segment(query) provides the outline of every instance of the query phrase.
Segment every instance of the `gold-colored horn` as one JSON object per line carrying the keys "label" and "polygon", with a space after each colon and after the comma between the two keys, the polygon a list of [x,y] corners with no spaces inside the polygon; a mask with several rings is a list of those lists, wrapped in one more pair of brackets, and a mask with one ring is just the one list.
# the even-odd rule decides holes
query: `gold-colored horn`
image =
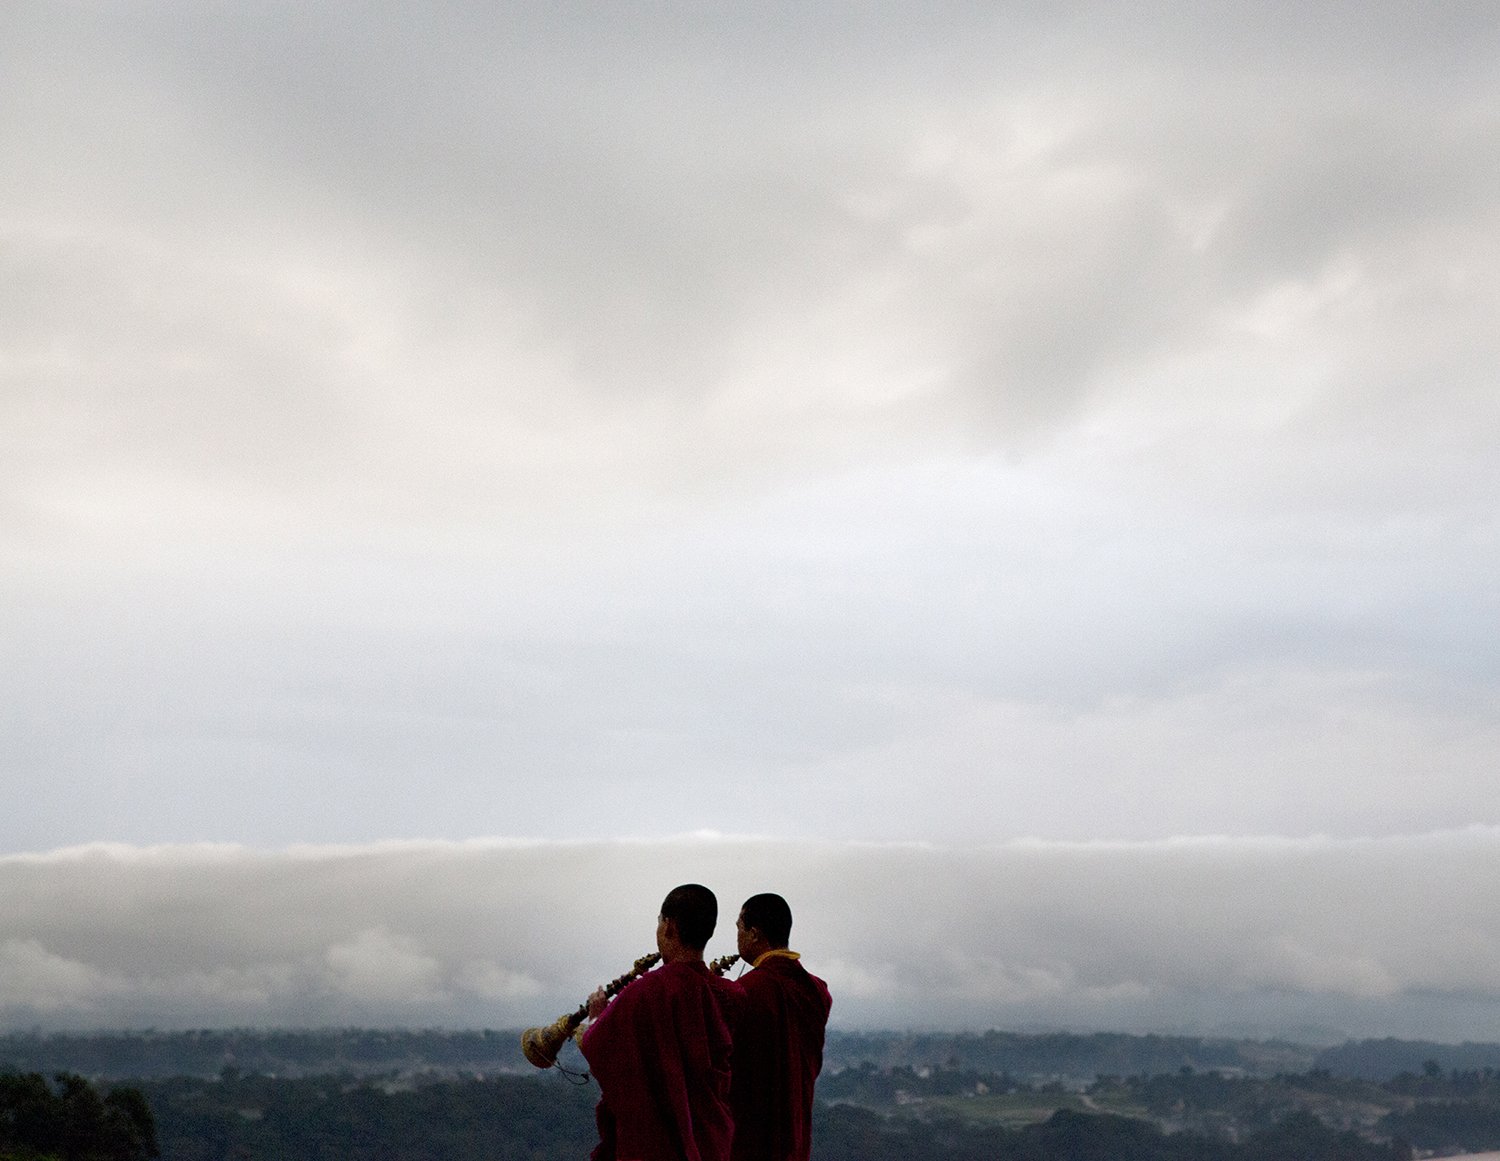
{"label": "gold-colored horn", "polygon": [[[551,1024],[527,1029],[521,1035],[521,1047],[526,1059],[536,1067],[542,1070],[556,1065],[556,1058],[564,1043],[571,1038],[589,1014],[586,1002],[576,1010],[566,1014]],[[605,995],[610,998],[656,964],[660,958],[659,953],[653,952],[637,959],[630,970],[605,986]],[[731,954],[714,960],[708,964],[709,970],[718,977],[723,975],[741,958],[736,954]]]}
{"label": "gold-colored horn", "polygon": [[[576,1010],[561,1017],[550,1025],[526,1029],[521,1036],[521,1047],[526,1059],[536,1067],[543,1069],[552,1067],[562,1046],[574,1033],[588,1016],[588,1005],[587,1001]],[[630,970],[605,986],[605,996],[612,996],[657,963],[660,958],[659,953],[653,952],[636,959]]]}

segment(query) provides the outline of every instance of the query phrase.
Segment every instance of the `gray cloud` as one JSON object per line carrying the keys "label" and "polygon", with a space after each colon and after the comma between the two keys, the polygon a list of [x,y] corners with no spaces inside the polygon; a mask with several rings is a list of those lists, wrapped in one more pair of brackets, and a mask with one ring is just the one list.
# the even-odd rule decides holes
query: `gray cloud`
{"label": "gray cloud", "polygon": [[[84,848],[0,859],[4,1021],[13,1026],[181,1026],[366,1022],[509,1026],[547,1021],[650,947],[658,897],[683,878],[710,882],[726,912],[755,889],[777,888],[791,898],[797,917],[794,943],[832,986],[843,1026],[1222,1028],[1232,1024],[1269,1031],[1315,1022],[1326,1031],[1479,1037],[1500,1035],[1491,964],[1500,935],[1486,889],[1500,852],[1493,829],[1379,841],[1202,839],[1142,844],[1011,844],[973,849],[698,837],[661,842],[397,844],[260,853],[233,847]],[[709,950],[732,951],[727,921]]]}
{"label": "gray cloud", "polygon": [[[1494,16],[1487,5],[1211,6],[1160,16],[963,4],[727,12],[384,4],[355,21],[336,9],[36,3],[13,5],[0,68],[0,330],[0,746],[21,810],[0,823],[0,849],[40,850],[89,841],[363,842],[393,836],[663,836],[695,829],[861,840],[1151,839],[1193,833],[1385,836],[1500,822],[1489,759],[1496,741],[1496,288]],[[463,978],[525,988],[477,961],[438,969],[412,934],[373,916],[295,967],[315,979],[405,978],[439,996]],[[28,973],[69,954],[21,938],[7,953]]]}
{"label": "gray cloud", "polygon": [[[696,410],[724,394],[759,401],[745,419],[776,437],[780,380],[789,374],[799,427],[821,416],[875,426],[893,399],[948,426],[977,427],[990,442],[1073,413],[1097,377],[1203,335],[1214,311],[1286,280],[1316,279],[1329,260],[1483,214],[1491,167],[1479,77],[1452,71],[1473,49],[1462,14],[1416,29],[1396,10],[1353,21],[1256,18],[1044,24],[962,5],[927,24],[880,13],[753,21],[573,12],[544,16],[390,5],[380,20],[265,9],[229,22],[207,14],[95,13],[64,33],[37,20],[54,72],[23,59],[35,119],[59,115],[43,98],[57,73],[82,82],[90,115],[48,128],[78,156],[109,149],[87,183],[59,161],[54,180],[74,187],[78,218],[147,232],[166,252],[206,246],[221,265],[252,262],[330,282],[348,316],[352,286],[389,287],[397,316],[306,320],[339,346],[349,341],[327,326],[395,323],[394,344],[442,391],[441,348],[486,329],[494,346],[480,359],[486,394],[507,395],[504,357],[527,344],[559,363],[575,391]],[[1421,45],[1431,72],[1381,73]],[[542,392],[533,381],[520,390],[528,408]],[[767,349],[786,355],[756,368]]]}

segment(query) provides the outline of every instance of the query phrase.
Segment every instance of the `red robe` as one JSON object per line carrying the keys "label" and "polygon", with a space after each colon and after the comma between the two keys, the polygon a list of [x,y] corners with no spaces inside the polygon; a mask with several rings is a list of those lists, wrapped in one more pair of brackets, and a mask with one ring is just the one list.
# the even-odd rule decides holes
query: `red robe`
{"label": "red robe", "polygon": [[592,1154],[594,1161],[730,1161],[733,1126],[729,1105],[730,1063],[733,1027],[743,996],[737,983],[713,976],[702,962],[667,963],[626,986],[584,1033],[580,1048],[602,1093],[596,1113],[601,1141]]}
{"label": "red robe", "polygon": [[735,1127],[733,1161],[809,1161],[811,1150],[811,1120],[815,1080],[821,1069],[826,1025],[832,1002],[825,982],[807,972],[795,958],[772,954],[738,981],[745,994],[744,1013],[735,1039],[732,1098]]}

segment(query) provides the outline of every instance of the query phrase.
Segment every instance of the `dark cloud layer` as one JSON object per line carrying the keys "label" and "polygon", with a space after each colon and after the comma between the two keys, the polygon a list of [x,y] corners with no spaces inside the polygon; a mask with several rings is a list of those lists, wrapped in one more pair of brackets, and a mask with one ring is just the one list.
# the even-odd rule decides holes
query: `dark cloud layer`
{"label": "dark cloud layer", "polygon": [[715,886],[723,910],[712,953],[733,950],[728,917],[743,897],[765,888],[781,889],[795,906],[794,944],[834,989],[836,1019],[846,1027],[1077,1027],[1486,1038],[1497,1036],[1495,983],[1489,971],[1500,935],[1487,891],[1498,858],[1495,832],[1481,829],[1387,841],[1205,839],[1151,844],[1017,844],[972,849],[693,837],[653,843],[410,843],[258,853],[235,847],[85,848],[1,859],[0,1014],[9,1026],[77,1027],[332,1024],[515,1026],[548,1021],[650,948],[659,898],[681,879]]}

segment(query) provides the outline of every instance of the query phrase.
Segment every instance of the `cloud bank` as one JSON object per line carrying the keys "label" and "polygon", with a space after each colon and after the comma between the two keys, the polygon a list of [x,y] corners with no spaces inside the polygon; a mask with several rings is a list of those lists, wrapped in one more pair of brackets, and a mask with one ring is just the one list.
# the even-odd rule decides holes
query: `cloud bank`
{"label": "cloud bank", "polygon": [[989,848],[871,845],[696,836],[667,841],[406,843],[264,852],[221,846],[137,848],[99,846],[0,859],[0,1019],[13,1028],[341,1025],[511,1027],[548,1022],[651,947],[659,898],[680,880],[712,884],[724,910],[710,953],[733,951],[731,918],[738,901],[760,889],[780,889],[795,907],[794,944],[835,992],[834,1020],[843,1027],[1060,1028],[1500,1038],[1500,989],[1490,968],[1500,950],[1500,922],[1487,889],[1500,865],[1500,831],[1477,829],[1388,840],[1195,839],[1138,844],[1011,843]]}

